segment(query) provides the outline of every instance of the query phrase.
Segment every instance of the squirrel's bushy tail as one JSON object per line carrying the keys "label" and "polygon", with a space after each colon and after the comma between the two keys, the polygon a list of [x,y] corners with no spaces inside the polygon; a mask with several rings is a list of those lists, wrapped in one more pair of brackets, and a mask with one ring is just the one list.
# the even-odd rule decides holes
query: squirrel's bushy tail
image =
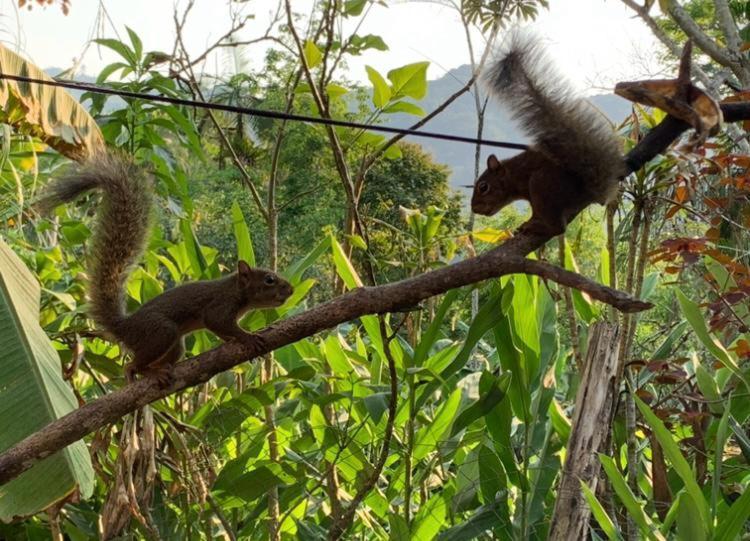
{"label": "squirrel's bushy tail", "polygon": [[576,95],[568,82],[554,68],[537,37],[526,31],[515,29],[510,32],[499,52],[497,59],[485,74],[485,80],[490,89],[508,108],[513,118],[520,122],[522,129],[532,138],[537,149],[558,161],[561,167],[577,175],[599,203],[607,203],[616,197],[619,177],[626,173],[621,146],[608,121],[601,112],[585,99]]}
{"label": "squirrel's bushy tail", "polygon": [[40,211],[48,210],[59,204],[70,201],[87,191],[94,189],[102,191],[102,201],[96,212],[96,218],[90,250],[89,283],[88,293],[91,305],[90,314],[96,324],[105,330],[116,334],[116,328],[126,316],[125,305],[125,285],[130,269],[139,259],[144,249],[149,226],[149,219],[152,202],[152,182],[149,174],[127,157],[110,153],[100,153],[68,171],[45,188],[37,204]]}

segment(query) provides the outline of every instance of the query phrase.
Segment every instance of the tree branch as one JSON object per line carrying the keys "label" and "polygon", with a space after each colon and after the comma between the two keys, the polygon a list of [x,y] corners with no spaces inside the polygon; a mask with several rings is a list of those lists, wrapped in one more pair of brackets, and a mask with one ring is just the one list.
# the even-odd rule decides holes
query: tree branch
{"label": "tree branch", "polygon": [[212,376],[246,361],[366,314],[378,314],[403,310],[435,295],[484,280],[514,273],[528,273],[538,275],[571,287],[582,289],[594,298],[611,304],[622,310],[635,311],[647,309],[650,305],[568,271],[541,262],[524,259],[524,255],[537,248],[548,239],[544,237],[520,234],[499,247],[479,256],[411,278],[382,286],[358,288],[300,314],[274,324],[251,336],[244,342],[230,342],[176,365],[172,385],[162,389],[153,378],[144,378],[91,402],[53,422],[18,443],[0,455],[0,485],[10,481],[39,461],[105,425],[116,421],[129,412],[183,389],[208,381]]}

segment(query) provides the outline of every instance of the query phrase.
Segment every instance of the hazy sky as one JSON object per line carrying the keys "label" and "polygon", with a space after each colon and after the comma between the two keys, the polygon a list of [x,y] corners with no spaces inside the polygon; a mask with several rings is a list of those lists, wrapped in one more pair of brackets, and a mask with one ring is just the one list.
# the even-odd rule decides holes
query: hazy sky
{"label": "hazy sky", "polygon": [[[648,29],[617,0],[550,0],[550,10],[544,12],[533,25],[536,31],[547,38],[549,48],[565,73],[583,89],[600,93],[617,81],[644,77],[658,70],[655,41]],[[380,34],[391,49],[386,52],[374,51],[349,62],[351,79],[366,81],[364,65],[369,64],[382,72],[407,63],[425,60],[431,61],[428,78],[438,78],[447,70],[467,63],[467,49],[463,32],[454,10],[424,1],[401,1],[386,7],[374,5],[358,33]],[[116,37],[110,18],[103,17],[98,0],[73,0],[70,15],[63,16],[58,6],[17,11],[17,0],[0,0],[0,39],[7,45],[18,48],[34,62],[43,67],[69,67],[75,58],[80,58],[89,39],[93,37]],[[156,49],[170,51],[174,35],[173,0],[102,0],[121,37],[125,36],[124,28],[127,24],[141,36],[146,50]],[[186,28],[186,36],[191,53],[197,55],[228,29],[229,9],[226,0],[197,0]],[[242,5],[244,12],[256,16],[241,33],[242,40],[263,34],[277,0],[251,0]],[[91,45],[80,62],[84,73],[93,74],[115,58],[106,50]],[[208,71],[222,70],[227,64],[227,55],[214,55],[204,68]],[[263,46],[254,46],[245,53],[251,64],[262,58]],[[311,0],[293,0],[295,7],[303,11]],[[177,0],[178,8],[185,3]]]}

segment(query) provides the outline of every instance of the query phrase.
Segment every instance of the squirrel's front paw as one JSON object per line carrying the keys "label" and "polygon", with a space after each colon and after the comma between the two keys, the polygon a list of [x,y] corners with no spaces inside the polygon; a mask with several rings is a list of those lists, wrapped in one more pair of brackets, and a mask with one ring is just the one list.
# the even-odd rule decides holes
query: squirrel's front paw
{"label": "squirrel's front paw", "polygon": [[174,366],[171,364],[166,365],[161,365],[151,368],[147,372],[148,376],[155,378],[158,385],[161,389],[165,389],[171,386],[174,382],[174,375],[173,370]]}

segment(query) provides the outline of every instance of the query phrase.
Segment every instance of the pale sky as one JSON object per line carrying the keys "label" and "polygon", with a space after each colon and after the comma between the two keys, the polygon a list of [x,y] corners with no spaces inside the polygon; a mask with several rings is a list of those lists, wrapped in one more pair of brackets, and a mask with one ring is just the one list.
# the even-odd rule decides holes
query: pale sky
{"label": "pale sky", "polygon": [[[630,80],[651,76],[660,69],[656,59],[657,43],[645,25],[633,16],[619,0],[550,0],[550,6],[531,26],[548,40],[548,48],[564,73],[584,91],[600,94],[619,80]],[[70,15],[63,16],[58,6],[17,11],[17,0],[0,0],[0,39],[6,45],[19,50],[39,66],[67,68],[84,52],[88,40],[93,37],[116,37],[112,20],[121,38],[125,38],[125,25],[131,26],[140,36],[146,50],[156,49],[171,52],[174,34],[172,14],[175,1],[167,0],[73,0]],[[379,34],[390,47],[387,52],[371,51],[362,57],[350,60],[348,76],[351,80],[367,81],[364,65],[371,65],[383,73],[402,64],[426,60],[431,62],[428,74],[429,79],[439,78],[448,70],[467,63],[468,55],[463,31],[454,10],[429,2],[411,1],[389,2],[389,7],[373,5],[358,34]],[[186,38],[192,55],[198,55],[228,29],[229,9],[227,0],[197,0],[186,27]],[[240,5],[244,13],[255,15],[240,35],[240,39],[254,38],[263,33],[277,0],[251,0]],[[93,75],[115,58],[108,50],[92,45],[86,50],[81,63],[83,73]],[[204,67],[209,73],[226,68],[227,56],[214,55]],[[264,45],[254,45],[244,54],[255,67],[262,57]],[[301,12],[309,5],[310,0],[292,0]],[[110,19],[101,16],[100,3],[107,9]],[[177,0],[178,9],[185,1]]]}

